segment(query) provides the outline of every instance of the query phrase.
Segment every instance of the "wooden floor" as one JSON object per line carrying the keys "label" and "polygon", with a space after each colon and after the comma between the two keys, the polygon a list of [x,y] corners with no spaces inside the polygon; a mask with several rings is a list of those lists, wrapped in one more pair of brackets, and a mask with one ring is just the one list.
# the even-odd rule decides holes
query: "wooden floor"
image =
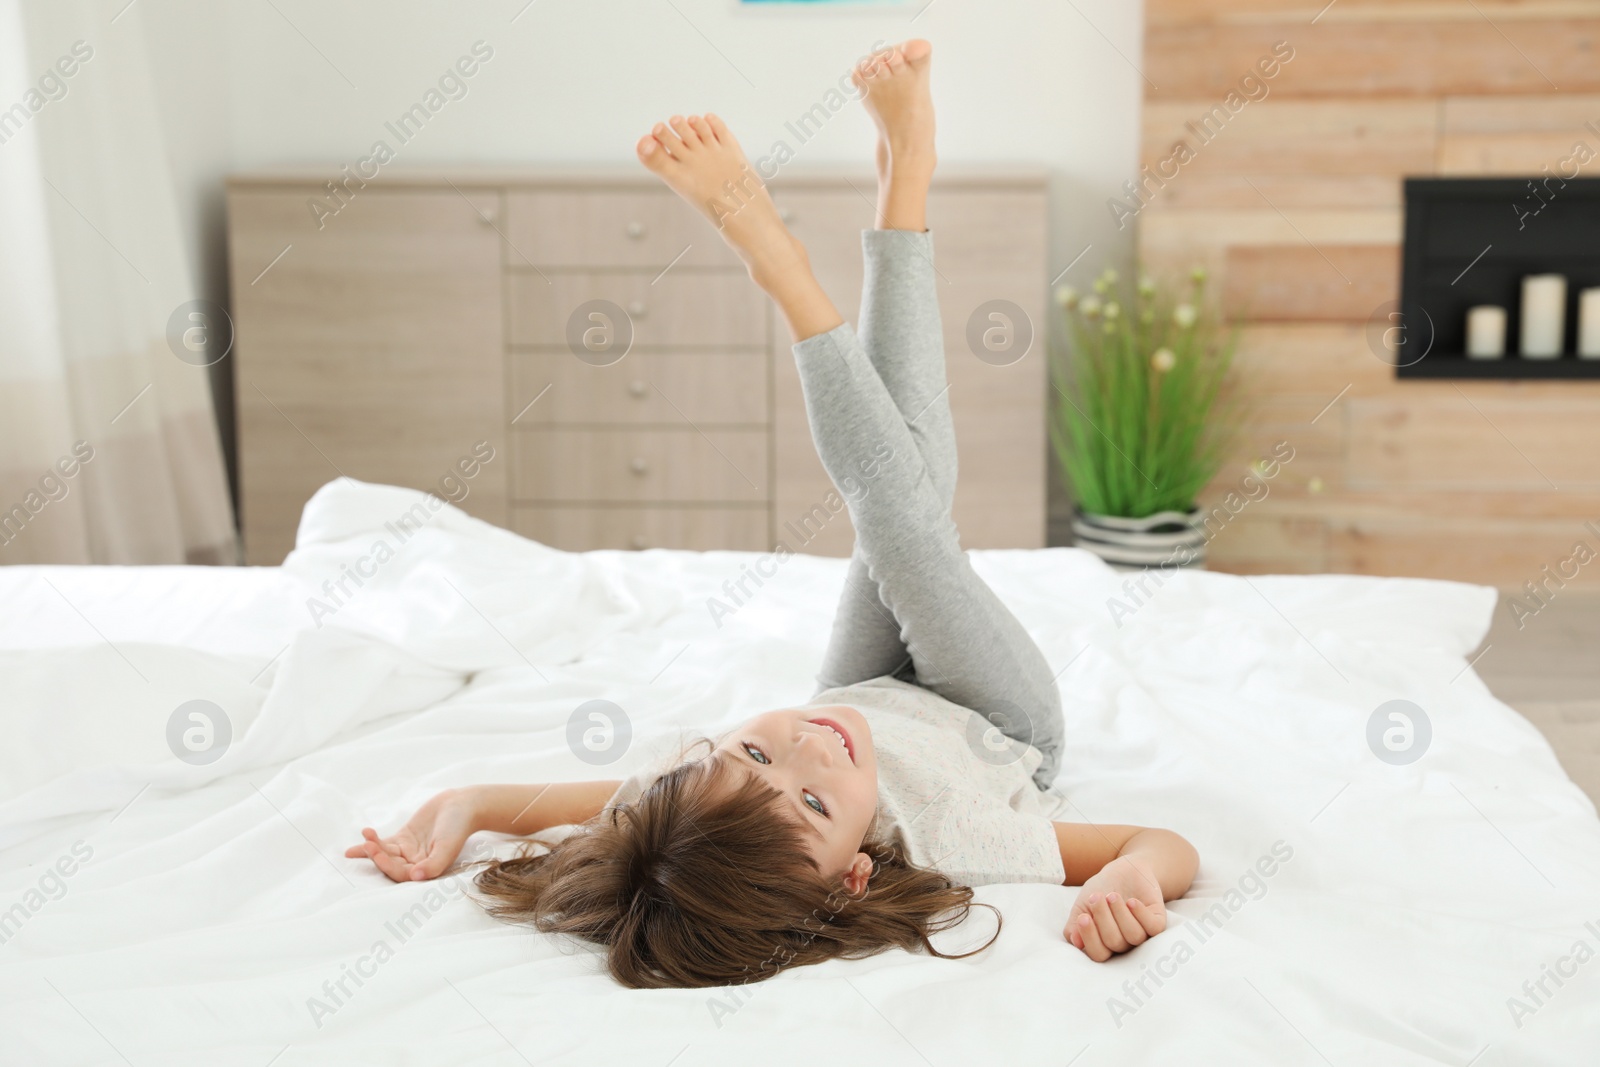
{"label": "wooden floor", "polygon": [[1525,716],[1546,735],[1569,776],[1600,806],[1600,593],[1570,591],[1551,601],[1538,614],[1524,619],[1520,629],[1503,596],[1484,646],[1480,646],[1475,669],[1496,696]]}

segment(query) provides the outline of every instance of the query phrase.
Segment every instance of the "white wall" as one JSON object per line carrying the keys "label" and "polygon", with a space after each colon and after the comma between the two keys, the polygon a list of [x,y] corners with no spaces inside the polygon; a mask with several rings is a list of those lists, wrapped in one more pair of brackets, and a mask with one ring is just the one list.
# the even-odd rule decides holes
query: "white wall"
{"label": "white wall", "polygon": [[[446,6],[438,3],[327,3],[322,0],[277,0],[229,5],[225,29],[231,158],[237,168],[289,161],[324,162],[354,159],[385,133],[382,124],[416,101],[445,68],[480,38],[495,48],[495,57],[470,81],[468,97],[451,103],[401,155],[402,161],[631,161],[631,145],[651,123],[675,111],[718,110],[753,154],[784,133],[783,124],[809,108],[874,41],[926,35],[936,46],[941,155],[945,160],[1024,161],[1048,164],[1063,180],[1059,237],[1074,256],[1088,241],[1115,243],[1103,203],[1136,168],[1141,78],[1131,65],[1141,53],[1142,7],[1124,0],[1051,0],[937,0],[829,11],[792,5],[778,10],[717,0],[538,0],[511,21],[527,0]],[[798,162],[865,161],[872,142],[870,122],[853,106],[804,146]],[[196,0],[145,0],[153,7],[204,9]]]}
{"label": "white wall", "polygon": [[[781,137],[795,144],[783,124],[809,109],[874,41],[920,36],[933,40],[941,160],[1040,163],[1052,171],[1052,275],[1092,242],[1094,247],[1067,278],[1083,281],[1108,260],[1122,264],[1131,253],[1131,231],[1118,233],[1104,204],[1138,168],[1142,4],[1125,0],[940,0],[835,9],[742,7],[733,0],[533,0],[444,5],[413,0],[228,0],[140,0],[139,9],[164,94],[173,161],[206,296],[220,300],[225,292],[220,178],[229,170],[281,163],[341,164],[364,156],[378,137],[398,147],[383,125],[411,105],[479,38],[493,47],[495,56],[413,141],[399,149],[397,162],[484,161],[630,161],[632,144],[651,123],[674,112],[718,111],[755,156]],[[872,140],[870,122],[852,104],[798,151],[795,165],[867,160]]]}

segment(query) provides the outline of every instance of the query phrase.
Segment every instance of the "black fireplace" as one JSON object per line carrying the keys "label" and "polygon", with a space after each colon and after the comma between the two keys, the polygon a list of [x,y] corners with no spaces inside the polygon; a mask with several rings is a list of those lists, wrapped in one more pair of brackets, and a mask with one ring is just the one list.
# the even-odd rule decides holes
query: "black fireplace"
{"label": "black fireplace", "polygon": [[[1395,361],[1399,378],[1514,379],[1600,378],[1600,359],[1577,358],[1579,292],[1600,285],[1600,178],[1563,178],[1562,167],[1554,164],[1534,178],[1411,178],[1404,181],[1405,217],[1399,321],[1405,326],[1405,357]],[[1539,274],[1560,274],[1567,277],[1564,350],[1560,358],[1534,359],[1519,356],[1522,278]],[[1507,310],[1505,356],[1495,359],[1467,358],[1467,310],[1477,305],[1497,305]]]}

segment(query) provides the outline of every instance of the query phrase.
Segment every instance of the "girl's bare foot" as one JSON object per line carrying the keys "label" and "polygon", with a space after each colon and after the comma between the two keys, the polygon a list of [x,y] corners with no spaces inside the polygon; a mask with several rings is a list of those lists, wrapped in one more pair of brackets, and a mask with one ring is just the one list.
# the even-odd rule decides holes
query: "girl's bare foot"
{"label": "girl's bare foot", "polygon": [[754,280],[766,290],[776,274],[807,264],[804,249],[788,230],[766,190],[726,125],[714,113],[703,116],[674,116],[667,122],[658,124],[635,146],[640,161],[690,204],[702,212],[746,263]]}
{"label": "girl's bare foot", "polygon": [[934,112],[930,89],[931,45],[927,40],[915,39],[865,58],[852,74],[853,83],[862,90],[862,102],[880,132],[876,150],[879,184],[879,228],[925,230],[925,205],[927,188],[936,164]]}
{"label": "girl's bare foot", "polygon": [[776,301],[797,341],[833,329],[843,320],[812,274],[804,247],[788,230],[766,190],[726,125],[714,113],[703,116],[673,116],[667,123],[659,123],[635,147],[640,161],[690,204],[703,213],[745,263],[753,280]]}

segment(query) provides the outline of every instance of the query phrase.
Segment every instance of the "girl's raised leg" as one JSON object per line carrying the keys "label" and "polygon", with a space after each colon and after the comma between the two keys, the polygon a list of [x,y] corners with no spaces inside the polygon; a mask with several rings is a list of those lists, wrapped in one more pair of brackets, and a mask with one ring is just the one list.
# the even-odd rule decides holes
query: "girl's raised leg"
{"label": "girl's raised leg", "polygon": [[776,303],[795,341],[825,333],[844,320],[812,274],[804,247],[788,230],[766,190],[726,125],[714,113],[703,116],[674,116],[665,123],[659,123],[635,145],[639,160],[691,205],[702,211],[745,263],[751,277]]}
{"label": "girl's raised leg", "polygon": [[[949,514],[948,480],[926,460],[908,422],[866,351],[811,274],[803,247],[791,236],[724,125],[712,115],[661,123],[639,146],[639,158],[685,198],[705,212],[747,264],[752,278],[774,299],[796,339],[794,351],[813,435],[822,462],[837,485],[855,478],[865,463],[878,465],[872,491],[850,501],[859,549],[884,607],[897,623],[920,685],[985,716],[1004,732],[1039,747],[1045,757],[1034,781],[1047,786],[1059,765],[1062,727],[1060,705],[1047,663],[1022,626],[971,568]],[[936,316],[918,335],[939,336]],[[920,358],[943,361],[941,351]]]}
{"label": "girl's raised leg", "polygon": [[[957,454],[948,401],[931,236],[926,229],[926,198],[935,163],[933,110],[928,86],[931,49],[927,42],[915,40],[864,59],[851,76],[879,132],[876,154],[878,190],[875,228],[862,233],[864,274],[858,337],[905,422],[947,508],[953,499],[957,470]],[[889,674],[916,681],[898,622],[884,603],[857,544],[853,553],[818,681],[820,690],[842,686]],[[870,493],[872,479],[858,479]]]}

